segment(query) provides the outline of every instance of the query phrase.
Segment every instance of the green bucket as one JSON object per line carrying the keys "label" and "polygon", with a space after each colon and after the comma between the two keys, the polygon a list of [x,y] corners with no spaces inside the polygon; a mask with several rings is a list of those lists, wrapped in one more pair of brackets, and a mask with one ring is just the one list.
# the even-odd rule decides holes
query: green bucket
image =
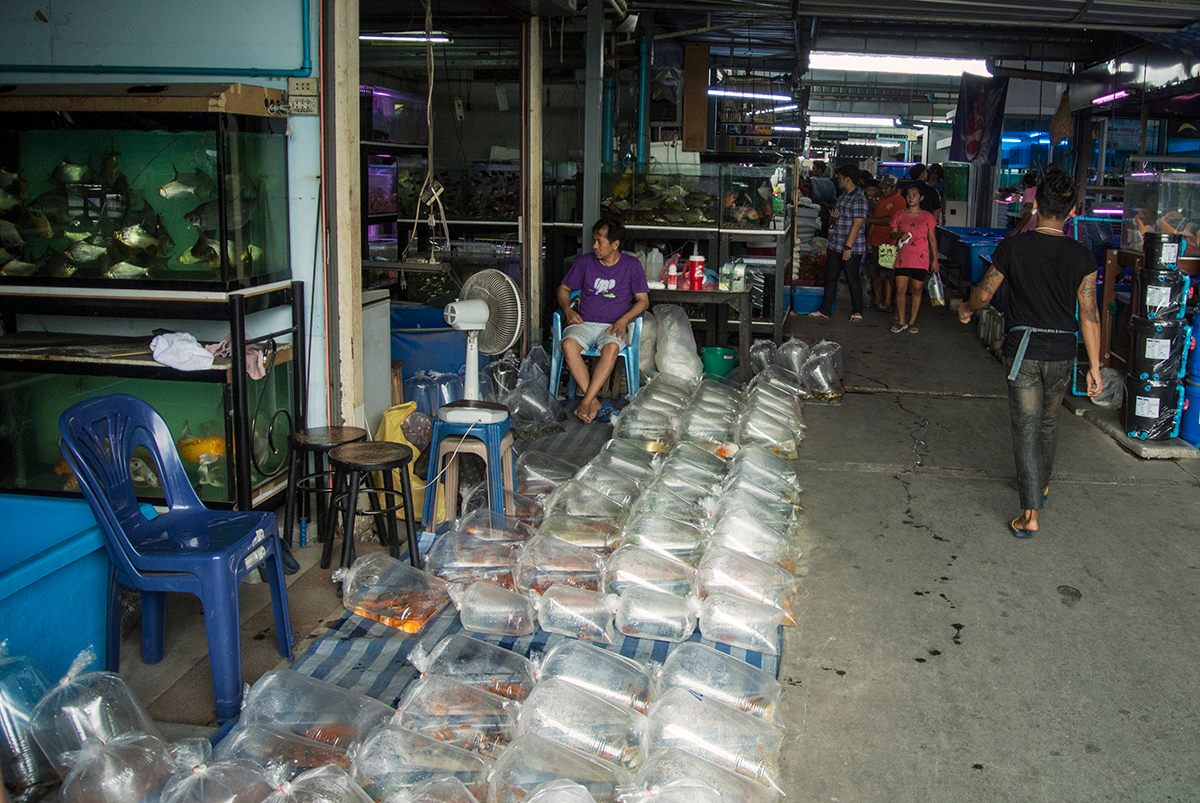
{"label": "green bucket", "polygon": [[735,349],[726,347],[705,347],[702,351],[702,360],[705,374],[718,378],[726,376],[735,366],[737,361],[737,353]]}

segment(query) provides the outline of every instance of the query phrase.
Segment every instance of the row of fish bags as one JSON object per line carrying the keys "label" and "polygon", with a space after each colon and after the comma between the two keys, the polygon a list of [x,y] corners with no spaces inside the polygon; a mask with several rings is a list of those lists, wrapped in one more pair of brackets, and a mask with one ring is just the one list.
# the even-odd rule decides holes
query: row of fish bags
{"label": "row of fish bags", "polygon": [[614,438],[663,444],[670,440],[671,422],[686,408],[694,389],[694,383],[666,374],[660,374],[646,384],[621,412],[614,426]]}
{"label": "row of fish bags", "polygon": [[484,580],[480,580],[467,584],[453,584],[450,589],[450,596],[457,608],[463,628],[470,632],[516,637],[532,634],[537,629],[536,612],[533,599],[527,595]]}
{"label": "row of fish bags", "polygon": [[517,721],[521,706],[518,702],[453,678],[439,675],[428,675],[409,685],[397,706],[393,724],[489,757],[495,757],[517,734]]}
{"label": "row of fish bags", "polygon": [[406,793],[419,784],[450,779],[460,782],[477,800],[486,800],[489,775],[492,769],[492,762],[479,754],[400,726],[393,724],[375,730],[362,742],[353,747],[351,776],[373,800],[382,801],[390,796]]}
{"label": "row of fish bags", "polygon": [[426,567],[427,571],[451,583],[485,580],[510,589],[514,587],[514,572],[518,558],[520,542],[494,540],[478,536],[459,527],[441,535],[430,549],[426,556]]}
{"label": "row of fish bags", "polygon": [[450,601],[447,582],[431,573],[415,568],[382,552],[361,556],[348,568],[337,569],[331,579],[342,584],[343,605],[350,612],[409,634],[419,633]]}

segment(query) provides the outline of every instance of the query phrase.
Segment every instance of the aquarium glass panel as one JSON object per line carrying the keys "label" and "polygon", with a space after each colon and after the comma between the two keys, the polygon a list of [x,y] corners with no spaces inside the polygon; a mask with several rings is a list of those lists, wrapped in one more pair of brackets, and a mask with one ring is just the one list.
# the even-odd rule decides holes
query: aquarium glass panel
{"label": "aquarium glass panel", "polygon": [[1176,233],[1182,235],[1185,243],[1184,254],[1191,257],[1200,254],[1200,158],[1193,162],[1181,161],[1160,161],[1140,159],[1130,161],[1126,171],[1121,244],[1122,249],[1140,252],[1142,248],[1142,236],[1149,232]]}

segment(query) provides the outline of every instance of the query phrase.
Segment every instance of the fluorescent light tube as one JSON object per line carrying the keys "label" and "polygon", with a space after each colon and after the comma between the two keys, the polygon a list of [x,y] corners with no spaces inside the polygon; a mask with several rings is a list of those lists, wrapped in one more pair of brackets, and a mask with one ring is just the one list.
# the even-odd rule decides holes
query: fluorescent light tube
{"label": "fluorescent light tube", "polygon": [[776,125],[772,126],[772,130],[782,132],[801,132],[805,129],[795,126]]}
{"label": "fluorescent light tube", "polygon": [[896,127],[896,119],[888,117],[865,117],[842,115],[825,115],[815,114],[810,117],[811,123],[838,125],[853,125],[877,127]]}
{"label": "fluorescent light tube", "polygon": [[928,75],[954,77],[966,73],[990,77],[985,60],[975,59],[877,55],[828,52],[817,52],[810,53],[809,64],[812,69],[916,75]]}
{"label": "fluorescent light tube", "polygon": [[1024,140],[1018,137],[1002,137],[1001,142],[1005,144],[1021,144]]}
{"label": "fluorescent light tube", "polygon": [[423,44],[427,42],[437,44],[446,44],[451,42],[451,38],[444,32],[434,31],[427,37],[425,33],[421,31],[403,32],[359,33],[359,41],[374,43],[413,44]]}
{"label": "fluorescent light tube", "polygon": [[1094,105],[1104,104],[1127,97],[1131,94],[1126,90],[1122,90],[1094,98],[1091,102]]}
{"label": "fluorescent light tube", "polygon": [[799,108],[797,104],[788,104],[765,109],[754,110],[750,112],[753,115],[769,113],[779,113],[796,110]]}
{"label": "fluorescent light tube", "polygon": [[728,90],[711,87],[707,91],[707,95],[715,97],[725,97],[739,99],[746,99],[775,101],[785,103],[791,101],[791,97],[787,95],[771,94],[737,90]]}

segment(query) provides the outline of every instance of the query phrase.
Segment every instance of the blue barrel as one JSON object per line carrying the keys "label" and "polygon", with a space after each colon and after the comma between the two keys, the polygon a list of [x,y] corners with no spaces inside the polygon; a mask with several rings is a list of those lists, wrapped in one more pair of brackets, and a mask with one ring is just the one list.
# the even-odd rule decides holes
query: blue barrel
{"label": "blue barrel", "polygon": [[1184,388],[1180,381],[1157,382],[1142,380],[1130,375],[1125,380],[1124,426],[1128,437],[1143,440],[1164,440],[1177,437],[1180,427],[1180,415],[1183,404]]}
{"label": "blue barrel", "polygon": [[1189,381],[1185,383],[1183,408],[1180,419],[1179,437],[1194,446],[1200,446],[1200,382]]}

